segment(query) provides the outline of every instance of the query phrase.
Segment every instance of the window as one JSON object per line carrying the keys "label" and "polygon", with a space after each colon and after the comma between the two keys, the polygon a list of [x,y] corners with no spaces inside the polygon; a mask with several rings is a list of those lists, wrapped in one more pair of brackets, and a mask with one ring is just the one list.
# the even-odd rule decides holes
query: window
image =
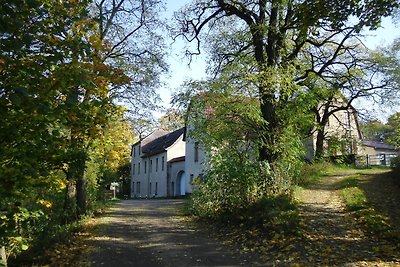
{"label": "window", "polygon": [[155,186],[155,195],[159,194],[158,193],[158,184],[156,181]]}
{"label": "window", "polygon": [[160,159],[156,158],[156,172],[158,172],[158,166],[159,160]]}
{"label": "window", "polygon": [[133,152],[133,156],[136,156],[136,147],[134,147]]}
{"label": "window", "polygon": [[150,174],[152,171],[152,167],[153,163],[152,165],[153,161],[151,160],[150,161],[149,170]]}
{"label": "window", "polygon": [[149,194],[148,192],[150,198],[151,195],[152,189],[152,184],[150,181],[149,186]]}
{"label": "window", "polygon": [[132,193],[136,192],[134,191],[135,187],[135,182],[132,182],[132,186],[131,191]]}
{"label": "window", "polygon": [[144,173],[146,173],[147,169],[147,161],[145,161],[144,164],[145,164],[144,167]]}
{"label": "window", "polygon": [[197,142],[195,142],[194,147],[194,161],[197,162],[198,162],[199,158],[199,143]]}
{"label": "window", "polygon": [[161,170],[164,171],[164,162],[165,160],[163,155],[161,162]]}
{"label": "window", "polygon": [[138,151],[138,155],[142,154],[141,153],[141,146],[139,144]]}
{"label": "window", "polygon": [[140,194],[140,182],[137,182],[136,185],[136,193],[139,194]]}
{"label": "window", "polygon": [[135,164],[133,164],[132,167],[132,173],[134,176],[135,172]]}
{"label": "window", "polygon": [[138,174],[140,174],[140,161],[138,164]]}

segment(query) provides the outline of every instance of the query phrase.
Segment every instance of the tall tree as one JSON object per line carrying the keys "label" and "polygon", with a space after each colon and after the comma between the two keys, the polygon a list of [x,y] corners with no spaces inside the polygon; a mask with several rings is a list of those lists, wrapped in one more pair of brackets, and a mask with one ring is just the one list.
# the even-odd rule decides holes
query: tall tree
{"label": "tall tree", "polygon": [[362,121],[360,124],[361,130],[363,134],[363,138],[366,140],[381,142],[385,141],[385,136],[386,132],[390,131],[389,127],[388,127],[380,121],[375,119],[375,120]]}
{"label": "tall tree", "polygon": [[87,144],[96,137],[98,130],[107,122],[107,117],[115,107],[109,95],[109,84],[119,84],[127,80],[123,73],[99,60],[101,55],[105,50],[105,46],[93,32],[96,26],[88,17],[88,1],[60,1],[48,0],[14,1],[1,2],[0,11],[0,112],[1,119],[0,132],[0,195],[2,200],[0,204],[0,244],[6,246],[8,255],[16,248],[26,249],[34,234],[45,229],[50,217],[55,220],[61,209],[52,213],[48,211],[54,203],[48,198],[59,195],[67,180],[61,175],[61,170],[65,171],[70,184],[75,186],[80,190],[77,196],[79,207],[77,214],[85,213],[84,175]]}
{"label": "tall tree", "polygon": [[155,89],[161,84],[160,78],[162,73],[166,72],[168,67],[164,59],[166,52],[162,35],[160,33],[165,24],[161,19],[159,13],[163,8],[163,2],[160,0],[93,0],[93,14],[94,18],[99,24],[97,31],[101,39],[105,41],[109,47],[107,53],[103,54],[102,60],[108,62],[114,66],[124,70],[131,77],[130,81],[122,86],[114,87],[112,91],[129,109],[130,116],[136,119],[151,118],[151,111],[159,108],[160,99]]}
{"label": "tall tree", "polygon": [[388,102],[389,96],[395,96],[399,94],[399,90],[390,83],[388,78],[384,77],[377,58],[381,56],[369,51],[360,44],[354,42],[344,46],[340,56],[337,57],[336,62],[341,66],[329,71],[329,76],[319,77],[309,77],[305,83],[308,92],[309,100],[315,104],[310,109],[315,115],[315,121],[316,125],[315,130],[317,132],[315,158],[320,160],[324,155],[324,150],[325,128],[331,117],[340,112],[346,111],[350,113],[357,113],[353,106],[356,100],[362,99],[365,101]]}
{"label": "tall tree", "polygon": [[109,84],[121,84],[128,80],[123,73],[99,60],[106,49],[99,37],[92,32],[97,27],[88,17],[88,1],[10,1],[2,4],[1,53],[1,94],[0,98],[2,118],[1,132],[2,168],[2,192],[11,199],[1,204],[6,205],[17,195],[22,199],[29,199],[32,188],[41,177],[46,177],[49,171],[56,169],[64,169],[71,184],[77,185],[78,213],[85,213],[84,178],[85,162],[87,146],[96,136],[102,125],[106,124],[108,115],[115,107],[109,93]]}
{"label": "tall tree", "polygon": [[[247,70],[254,74],[252,82],[257,89],[260,111],[263,121],[263,134],[259,136],[260,141],[259,158],[274,163],[279,157],[280,153],[276,146],[281,142],[282,133],[289,119],[283,115],[287,109],[289,101],[297,92],[297,85],[302,85],[310,75],[316,75],[322,77],[328,77],[331,71],[341,65],[335,61],[344,49],[345,42],[358,33],[364,27],[376,28],[382,16],[388,15],[397,4],[397,1],[343,1],[339,2],[323,1],[293,1],[267,0],[243,1],[212,0],[204,0],[194,2],[176,16],[179,25],[176,29],[175,34],[183,37],[187,40],[196,42],[195,51],[187,51],[188,55],[199,54],[202,42],[210,42],[211,46],[220,48],[214,56],[214,64],[219,70],[237,59],[249,55],[253,60],[254,64],[247,66]],[[216,42],[223,39],[205,39],[215,32],[221,33],[222,25],[226,26],[229,22],[231,26],[228,31],[223,31],[225,39],[220,47]],[[301,55],[310,51],[310,65],[304,66],[298,60]],[[294,77],[288,82],[290,76]],[[237,36],[242,37],[236,40]]]}
{"label": "tall tree", "polygon": [[160,117],[158,121],[159,121],[159,128],[166,131],[173,131],[178,129],[184,126],[184,120],[179,111],[174,109],[171,109],[167,111],[167,113]]}
{"label": "tall tree", "polygon": [[400,112],[396,112],[389,117],[387,123],[384,125],[388,128],[384,135],[385,140],[389,143],[399,148],[400,144]]}

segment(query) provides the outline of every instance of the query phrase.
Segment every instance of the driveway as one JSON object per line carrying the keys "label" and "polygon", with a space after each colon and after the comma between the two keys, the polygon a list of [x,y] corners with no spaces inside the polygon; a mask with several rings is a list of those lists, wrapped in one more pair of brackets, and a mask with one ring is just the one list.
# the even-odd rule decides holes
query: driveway
{"label": "driveway", "polygon": [[181,215],[180,210],[185,200],[158,199],[156,200],[124,200],[109,210],[100,220],[97,224],[101,226],[97,234],[88,240],[89,245],[96,248],[91,254],[89,260],[91,266],[133,266],[137,267],[162,266],[251,266],[249,255],[239,253],[237,248],[225,245],[208,234],[184,221],[185,217]]}

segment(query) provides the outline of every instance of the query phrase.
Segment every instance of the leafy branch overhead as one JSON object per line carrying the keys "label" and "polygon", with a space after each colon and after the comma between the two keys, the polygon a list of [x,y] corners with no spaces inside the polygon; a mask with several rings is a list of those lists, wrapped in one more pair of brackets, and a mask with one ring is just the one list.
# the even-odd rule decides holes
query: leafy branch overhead
{"label": "leafy branch overhead", "polygon": [[129,83],[119,86],[114,86],[111,90],[129,109],[130,115],[135,118],[149,117],[152,110],[159,108],[160,99],[155,89],[161,84],[160,76],[167,71],[168,67],[165,61],[166,51],[164,44],[163,36],[158,31],[164,27],[159,13],[163,10],[162,1],[156,0],[136,1],[138,0],[95,0],[91,5],[93,18],[98,24],[97,33],[100,39],[104,41],[108,48],[107,52],[103,55],[102,60],[109,63],[114,66],[124,70],[130,77]]}
{"label": "leafy branch overhead", "polygon": [[[398,4],[397,1],[342,1],[338,2],[324,1],[282,1],[276,0],[242,1],[205,0],[193,2],[175,14],[176,25],[173,31],[175,38],[182,38],[190,43],[194,43],[194,49],[187,48],[186,53],[189,57],[199,54],[203,48],[210,53],[210,71],[216,77],[224,75],[229,66],[236,65],[238,69],[230,82],[238,84],[238,89],[244,86],[255,88],[260,105],[260,115],[265,122],[265,131],[259,138],[259,159],[274,162],[280,157],[275,147],[279,141],[281,132],[291,120],[282,113],[289,112],[294,97],[299,94],[300,89],[306,87],[310,79],[318,78],[333,85],[348,86],[348,79],[344,84],[339,78],[346,80],[359,65],[360,56],[355,51],[360,45],[358,38],[362,29],[367,28],[373,29],[377,28],[382,17],[389,15]],[[291,79],[283,78],[282,73],[290,73]],[[364,94],[360,90],[355,94]]]}
{"label": "leafy branch overhead", "polygon": [[[122,59],[115,53],[126,47],[126,39],[116,39],[99,33],[101,26],[93,8],[95,4],[91,1],[56,1],[50,0],[12,1],[1,2],[0,11],[0,113],[2,120],[0,128],[0,195],[2,200],[0,206],[0,245],[3,259],[11,257],[42,239],[50,243],[56,236],[61,225],[67,225],[81,216],[92,212],[97,203],[105,197],[104,189],[107,182],[120,179],[118,174],[125,166],[130,152],[128,145],[133,142],[133,134],[130,125],[123,118],[126,109],[116,105],[115,91],[129,87],[141,73],[147,73],[156,79],[159,72],[156,65],[153,73],[151,64],[146,67],[128,61],[121,65]],[[151,48],[138,47],[135,51],[139,58]],[[107,21],[113,25],[122,24],[114,16]],[[119,9],[116,16],[121,20],[120,14],[134,9]],[[107,7],[117,1],[98,1]],[[141,28],[145,28],[148,21],[141,21]],[[145,12],[142,8],[136,8],[135,12]],[[138,0],[138,7],[147,3]],[[117,42],[111,47],[111,40]],[[124,20],[134,15],[130,13]],[[119,1],[126,5],[128,1]],[[45,239],[42,233],[48,233]],[[110,31],[117,33],[115,28]],[[150,80],[149,76],[142,79]]]}

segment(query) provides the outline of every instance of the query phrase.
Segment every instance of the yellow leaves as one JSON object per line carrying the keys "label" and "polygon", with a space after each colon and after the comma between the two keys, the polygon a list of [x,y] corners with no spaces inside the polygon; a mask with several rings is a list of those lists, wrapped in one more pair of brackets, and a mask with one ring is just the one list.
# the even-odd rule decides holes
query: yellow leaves
{"label": "yellow leaves", "polygon": [[43,206],[47,208],[51,208],[53,205],[53,203],[49,201],[43,199],[39,199],[37,202],[37,203],[42,205]]}
{"label": "yellow leaves", "polygon": [[100,51],[104,49],[104,45],[103,42],[98,34],[93,34],[89,36],[88,39],[94,49]]}
{"label": "yellow leaves", "polygon": [[61,180],[58,181],[58,186],[57,186],[59,190],[64,190],[66,188],[67,184],[65,181]]}

